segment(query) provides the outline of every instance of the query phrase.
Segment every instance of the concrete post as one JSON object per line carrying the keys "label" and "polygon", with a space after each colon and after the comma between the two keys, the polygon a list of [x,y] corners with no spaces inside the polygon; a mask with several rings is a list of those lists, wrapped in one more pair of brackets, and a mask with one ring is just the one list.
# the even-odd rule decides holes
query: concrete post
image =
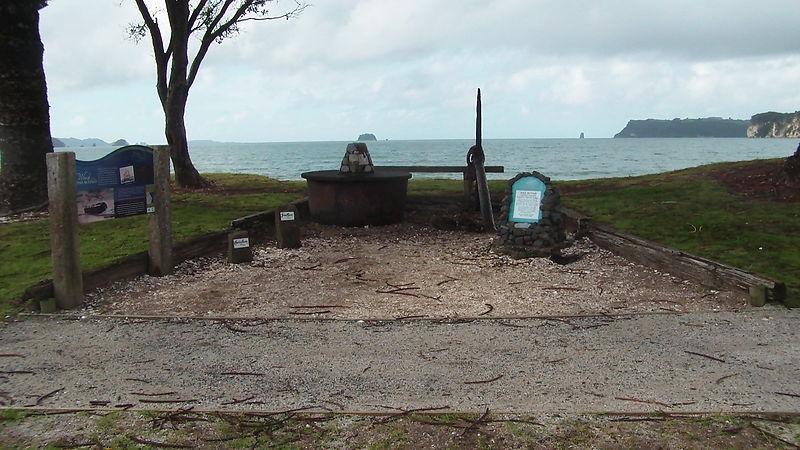
{"label": "concrete post", "polygon": [[77,197],[75,167],[76,167],[75,156],[74,152],[55,152],[46,154],[50,230],[51,240],[51,253],[53,268],[53,281],[54,297],[59,308],[66,309],[72,309],[81,306],[83,302],[83,282],[79,256],[80,248],[77,215]]}
{"label": "concrete post", "polygon": [[153,205],[155,212],[148,214],[148,236],[149,240],[148,259],[148,273],[153,276],[162,276],[172,273],[173,269],[172,241],[171,230],[171,200],[169,183],[170,167],[169,146],[153,146],[154,176]]}

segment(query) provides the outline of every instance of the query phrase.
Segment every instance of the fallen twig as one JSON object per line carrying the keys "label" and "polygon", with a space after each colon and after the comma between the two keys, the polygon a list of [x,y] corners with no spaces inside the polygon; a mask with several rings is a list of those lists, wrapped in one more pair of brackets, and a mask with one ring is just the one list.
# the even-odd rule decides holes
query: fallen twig
{"label": "fallen twig", "polygon": [[147,397],[150,396],[154,397],[161,396],[174,395],[177,393],[173,391],[173,392],[156,393],[136,392],[131,392],[130,395],[143,396]]}
{"label": "fallen twig", "polygon": [[329,310],[324,310],[322,311],[301,312],[298,312],[292,311],[287,314],[294,315],[307,315],[324,314],[331,313],[331,311]]}
{"label": "fallen twig", "polygon": [[256,372],[246,372],[234,371],[230,371],[228,372],[224,372],[220,373],[220,375],[241,376],[264,376],[268,375],[266,373]]}
{"label": "fallen twig", "polygon": [[317,264],[311,266],[303,267],[298,267],[299,270],[320,270],[319,268],[321,265],[321,263],[317,263]]}
{"label": "fallen twig", "polygon": [[20,354],[0,354],[0,357],[15,357],[24,358],[27,356]]}
{"label": "fallen twig", "polygon": [[422,318],[428,317],[425,315],[410,315],[408,316],[404,316],[398,317],[393,320],[398,321],[409,319],[413,319]]}
{"label": "fallen twig", "polygon": [[[386,291],[378,290],[374,291],[377,293],[391,294],[404,295],[416,297],[419,297],[419,295],[413,293],[407,292],[403,292],[403,289],[395,289]],[[409,289],[420,289],[418,288],[406,288]]]}
{"label": "fallen twig", "polygon": [[19,374],[34,374],[36,373],[32,371],[22,370],[13,370],[11,371],[0,371],[0,374],[8,375]]}
{"label": "fallen twig", "polygon": [[790,393],[778,392],[774,392],[774,394],[785,396],[793,397],[796,398],[800,398],[800,395],[798,394]]}
{"label": "fallen twig", "polygon": [[685,353],[686,353],[702,357],[716,361],[724,363],[726,362],[725,360],[708,355],[696,352],[690,351],[685,351]]}
{"label": "fallen twig", "polygon": [[36,400],[35,405],[38,406],[40,405],[42,401],[50,397],[63,390],[65,389],[63,387],[48,393],[41,396]]}
{"label": "fallen twig", "polygon": [[344,257],[346,258],[342,258],[333,262],[333,264],[337,264],[345,262],[352,260],[359,259],[356,257]]}
{"label": "fallen twig", "polygon": [[493,311],[494,307],[490,304],[489,303],[485,303],[485,307],[486,305],[488,308],[488,310],[477,315],[481,316],[486,315]]}
{"label": "fallen twig", "polygon": [[314,309],[335,308],[349,308],[348,306],[338,305],[301,305],[299,306],[291,306],[288,308],[297,309]]}
{"label": "fallen twig", "polygon": [[785,440],[776,435],[775,434],[757,426],[751,422],[749,425],[758,431],[765,435],[784,443],[794,448],[800,448],[800,445],[790,441]]}
{"label": "fallen twig", "polygon": [[500,379],[505,375],[501,374],[493,378],[485,380],[469,381],[465,381],[464,384],[477,384],[490,383],[496,381]]}
{"label": "fallen twig", "polygon": [[563,358],[562,358],[554,360],[548,360],[543,362],[547,363],[551,363],[549,364],[556,363],[557,363],[565,360],[569,358],[565,357]]}
{"label": "fallen twig", "polygon": [[436,286],[441,286],[449,282],[458,281],[460,279],[448,276],[447,275],[447,279],[436,283]]}
{"label": "fallen twig", "polygon": [[616,400],[627,401],[641,403],[649,404],[653,404],[669,408],[673,407],[673,405],[662,402],[651,400],[645,400],[633,398],[621,397],[615,397]]}
{"label": "fallen twig", "polygon": [[581,291],[584,289],[579,288],[563,286],[552,286],[548,287],[544,287],[541,289],[546,290],[562,290],[577,291]]}
{"label": "fallen twig", "polygon": [[89,404],[93,406],[106,406],[111,403],[111,401],[99,400],[93,400],[89,401]]}
{"label": "fallen twig", "polygon": [[255,398],[255,397],[256,396],[252,395],[250,396],[242,399],[238,399],[234,398],[233,399],[232,401],[222,403],[222,405],[231,405],[243,403],[251,400]]}
{"label": "fallen twig", "polygon": [[721,377],[716,380],[715,379],[715,384],[719,384],[726,379],[739,375],[741,374],[739,373],[733,373],[735,374],[728,375]]}
{"label": "fallen twig", "polygon": [[190,403],[197,402],[197,399],[139,399],[140,402],[145,403]]}
{"label": "fallen twig", "polygon": [[488,407],[485,411],[480,417],[474,421],[473,421],[465,428],[461,434],[461,436],[464,436],[482,422],[488,415],[490,411]]}

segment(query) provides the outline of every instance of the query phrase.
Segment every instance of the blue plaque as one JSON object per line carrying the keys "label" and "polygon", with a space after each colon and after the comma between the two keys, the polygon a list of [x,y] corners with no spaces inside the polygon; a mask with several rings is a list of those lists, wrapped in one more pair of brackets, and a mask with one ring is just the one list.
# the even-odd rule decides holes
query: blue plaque
{"label": "blue plaque", "polygon": [[509,222],[537,223],[542,219],[541,205],[546,190],[546,186],[544,182],[537,178],[532,176],[528,176],[519,179],[512,185],[511,196],[512,194],[509,212]]}
{"label": "blue plaque", "polygon": [[152,200],[147,188],[154,183],[153,160],[152,148],[134,145],[120,148],[101,158],[93,161],[76,160],[76,172],[78,219],[79,223],[86,223],[147,213]]}

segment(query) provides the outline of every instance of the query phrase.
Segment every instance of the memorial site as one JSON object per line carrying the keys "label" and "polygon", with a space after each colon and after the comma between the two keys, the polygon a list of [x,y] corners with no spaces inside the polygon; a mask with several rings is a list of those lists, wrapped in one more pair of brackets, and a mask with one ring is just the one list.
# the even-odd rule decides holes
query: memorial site
{"label": "memorial site", "polygon": [[280,2],[273,0],[83,0],[76,2],[5,0],[0,3],[0,411],[0,448],[559,449],[779,449],[800,447],[800,229],[800,113],[797,109],[799,4],[782,0],[770,8],[715,0],[689,5],[660,1],[573,4],[569,2]]}

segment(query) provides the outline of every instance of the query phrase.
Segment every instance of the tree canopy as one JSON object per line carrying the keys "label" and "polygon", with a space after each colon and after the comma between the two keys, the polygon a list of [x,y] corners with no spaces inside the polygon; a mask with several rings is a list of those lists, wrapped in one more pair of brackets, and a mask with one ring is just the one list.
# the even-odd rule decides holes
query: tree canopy
{"label": "tree canopy", "polygon": [[[291,9],[272,14],[269,7],[277,6],[277,0],[134,0],[144,21],[130,26],[129,33],[134,40],[140,40],[149,35],[153,47],[156,70],[156,90],[165,114],[165,131],[178,183],[185,187],[203,187],[207,184],[194,167],[189,156],[184,118],[189,89],[193,85],[203,61],[213,43],[219,43],[238,34],[244,22],[289,19],[303,11],[308,6],[295,0]],[[200,39],[197,47],[191,55],[189,42],[192,35]]]}

